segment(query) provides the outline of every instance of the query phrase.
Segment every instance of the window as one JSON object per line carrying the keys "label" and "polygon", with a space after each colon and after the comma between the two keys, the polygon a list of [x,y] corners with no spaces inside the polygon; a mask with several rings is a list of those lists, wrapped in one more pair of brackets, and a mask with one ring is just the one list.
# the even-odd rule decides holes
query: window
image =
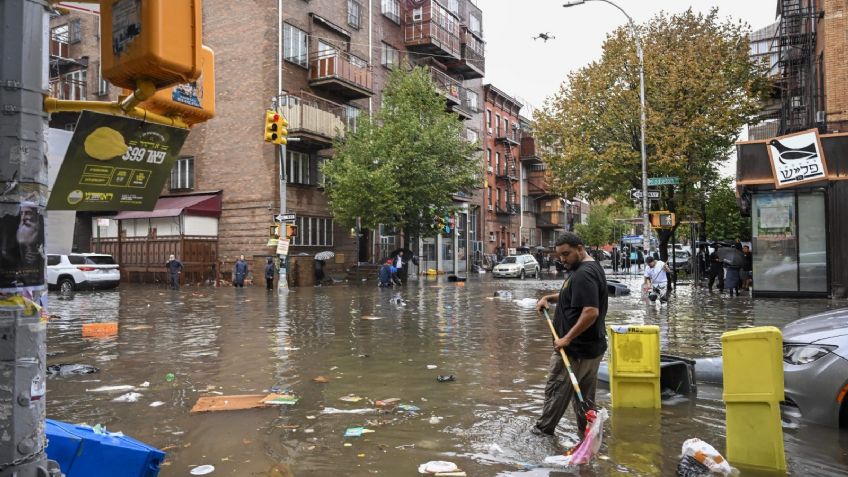
{"label": "window", "polygon": [[51,29],[51,40],[62,43],[70,43],[69,27],[68,23],[63,25],[57,26]]}
{"label": "window", "polygon": [[284,56],[285,60],[303,67],[308,67],[308,37],[306,32],[288,24],[284,24]]}
{"label": "window", "polygon": [[492,126],[492,114],[491,110],[486,110],[486,125],[487,127],[489,132],[491,132]]}
{"label": "window", "polygon": [[399,51],[387,43],[383,42],[381,49],[381,64],[386,67],[391,69],[399,65],[400,61],[400,55]]}
{"label": "window", "polygon": [[492,205],[492,188],[491,186],[487,186],[487,191],[488,205]]}
{"label": "window", "polygon": [[286,168],[287,183],[294,184],[313,184],[310,180],[311,176],[311,158],[309,154],[295,151],[287,150],[287,161]]}
{"label": "window", "polygon": [[469,22],[469,30],[476,35],[481,36],[481,22],[480,18],[474,15],[470,15]]}
{"label": "window", "polygon": [[473,144],[477,144],[479,139],[478,132],[472,129],[466,129],[466,138],[469,142]]}
{"label": "window", "polygon": [[344,105],[344,120],[347,131],[354,132],[356,131],[359,117],[361,112],[357,107],[349,105]]}
{"label": "window", "polygon": [[329,159],[325,157],[318,156],[316,159],[316,171],[314,184],[320,187],[326,187],[326,178],[322,172],[322,168],[325,162]]}
{"label": "window", "polygon": [[109,92],[109,82],[103,77],[102,70],[102,62],[98,62],[98,86],[97,95],[107,95]]}
{"label": "window", "polygon": [[495,170],[496,174],[500,173],[501,168],[500,163],[500,154],[501,153],[497,152],[495,154]]}
{"label": "window", "polygon": [[501,118],[499,114],[496,114],[496,120],[495,124],[496,130],[496,137],[500,137],[501,135]]}
{"label": "window", "polygon": [[478,96],[476,92],[470,89],[466,89],[466,94],[467,104],[470,109],[476,112],[478,109]]}
{"label": "window", "polygon": [[292,241],[292,245],[297,246],[333,246],[333,219],[329,218],[317,217],[298,216],[296,222],[298,227],[297,234]]}
{"label": "window", "polygon": [[335,55],[336,49],[330,44],[319,40],[318,47],[318,58],[324,58]]}
{"label": "window", "polygon": [[87,70],[78,70],[62,75],[62,81],[57,86],[61,89],[53,94],[61,99],[74,100],[85,100],[87,93]]}
{"label": "window", "polygon": [[77,43],[81,41],[81,24],[79,19],[75,19],[70,22],[69,27],[70,25],[69,34],[69,42],[73,44],[73,43]]}
{"label": "window", "polygon": [[507,136],[508,136],[510,131],[509,127],[510,123],[508,118],[504,118],[504,135]]}
{"label": "window", "polygon": [[400,24],[401,17],[400,12],[400,4],[399,0],[382,0],[382,12],[384,16],[385,16],[394,22]]}
{"label": "window", "polygon": [[457,15],[459,15],[459,0],[447,0],[447,7],[449,11]]}
{"label": "window", "polygon": [[487,164],[491,169],[492,165],[492,150],[489,148],[486,149],[487,153]]}
{"label": "window", "polygon": [[348,8],[347,21],[348,25],[359,30],[360,26],[360,18],[361,6],[357,1],[353,0],[347,0]]}
{"label": "window", "polygon": [[170,182],[171,190],[194,189],[194,157],[182,157],[176,161],[171,172]]}
{"label": "window", "polygon": [[501,189],[499,188],[497,188],[496,193],[496,204],[498,208],[502,208],[501,197]]}

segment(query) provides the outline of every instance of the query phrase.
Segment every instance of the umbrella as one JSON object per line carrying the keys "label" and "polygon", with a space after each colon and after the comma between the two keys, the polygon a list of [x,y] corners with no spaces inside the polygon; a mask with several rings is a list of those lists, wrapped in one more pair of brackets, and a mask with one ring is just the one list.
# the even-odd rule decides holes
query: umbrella
{"label": "umbrella", "polygon": [[738,249],[730,247],[720,247],[715,252],[718,257],[727,265],[733,267],[742,267],[745,262],[744,254]]}
{"label": "umbrella", "polygon": [[318,253],[314,256],[315,260],[328,260],[334,257],[335,253],[332,251],[323,251]]}

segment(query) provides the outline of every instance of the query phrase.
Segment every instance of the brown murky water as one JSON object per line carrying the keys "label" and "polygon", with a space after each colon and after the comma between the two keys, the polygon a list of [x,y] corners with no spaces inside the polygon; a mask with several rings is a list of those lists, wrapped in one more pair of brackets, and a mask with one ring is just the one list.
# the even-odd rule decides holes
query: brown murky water
{"label": "brown murky water", "polygon": [[[547,361],[551,350],[548,329],[531,308],[537,296],[558,288],[560,280],[495,280],[486,275],[472,277],[462,286],[435,280],[413,281],[398,294],[369,284],[295,289],[286,294],[268,293],[261,286],[243,289],[184,288],[180,293],[154,287],[122,286],[119,291],[78,293],[70,297],[51,296],[49,338],[49,364],[82,363],[100,367],[98,374],[50,378],[48,390],[48,417],[65,421],[101,424],[168,451],[161,476],[186,476],[194,465],[213,464],[217,470],[211,475],[264,476],[277,464],[287,464],[295,476],[414,476],[418,465],[430,460],[451,460],[472,476],[550,476],[570,474],[540,466],[545,456],[559,453],[557,443],[528,433],[542,406]],[[720,389],[701,388],[697,399],[676,398],[665,402],[661,411],[614,411],[608,424],[600,458],[577,475],[674,475],[682,441],[695,436],[724,449],[724,411]],[[682,286],[669,307],[645,306],[637,295],[611,299],[608,324],[659,324],[664,352],[693,357],[720,355],[720,333],[740,327],[785,324],[795,318],[838,305],[826,300],[756,300],[697,294]],[[848,433],[804,424],[784,430],[790,476],[848,474]],[[212,391],[228,394],[261,394],[275,386],[300,396],[298,404],[279,408],[197,414],[188,413],[198,397]],[[398,398],[421,409],[418,413],[358,414],[326,413],[328,407],[345,411],[373,408],[372,400]],[[119,395],[87,391],[105,385],[138,385],[149,382],[137,403],[112,402]],[[106,339],[81,339],[82,323],[118,320],[119,336]],[[559,445],[569,445],[577,433],[568,413],[560,426]],[[346,427],[362,426],[375,431],[357,438],[343,438]],[[603,387],[597,395],[601,405],[609,406],[609,391]],[[456,382],[437,383],[438,374],[455,374]],[[350,393],[365,398],[356,404],[338,399]],[[511,290],[511,298],[493,298],[495,290]],[[329,378],[328,384],[312,382],[317,375]],[[393,303],[398,295],[406,304]]]}

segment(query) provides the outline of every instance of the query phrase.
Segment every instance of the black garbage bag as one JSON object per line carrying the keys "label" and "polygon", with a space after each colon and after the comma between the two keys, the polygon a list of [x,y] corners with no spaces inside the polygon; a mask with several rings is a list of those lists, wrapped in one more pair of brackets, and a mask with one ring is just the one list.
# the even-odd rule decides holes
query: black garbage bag
{"label": "black garbage bag", "polygon": [[711,477],[711,473],[708,467],[701,463],[691,456],[684,456],[678,464],[677,469],[677,477]]}

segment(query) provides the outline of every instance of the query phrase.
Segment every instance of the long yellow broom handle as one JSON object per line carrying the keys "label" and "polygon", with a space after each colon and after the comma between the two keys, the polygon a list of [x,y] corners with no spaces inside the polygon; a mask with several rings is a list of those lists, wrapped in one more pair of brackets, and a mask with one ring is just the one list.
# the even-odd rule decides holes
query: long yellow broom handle
{"label": "long yellow broom handle", "polygon": [[[559,351],[562,358],[567,369],[570,379],[575,390],[579,401],[582,405],[584,401],[581,390],[568,358],[562,347]],[[559,339],[547,309],[543,309],[544,315],[549,326],[551,332],[555,340]]]}

